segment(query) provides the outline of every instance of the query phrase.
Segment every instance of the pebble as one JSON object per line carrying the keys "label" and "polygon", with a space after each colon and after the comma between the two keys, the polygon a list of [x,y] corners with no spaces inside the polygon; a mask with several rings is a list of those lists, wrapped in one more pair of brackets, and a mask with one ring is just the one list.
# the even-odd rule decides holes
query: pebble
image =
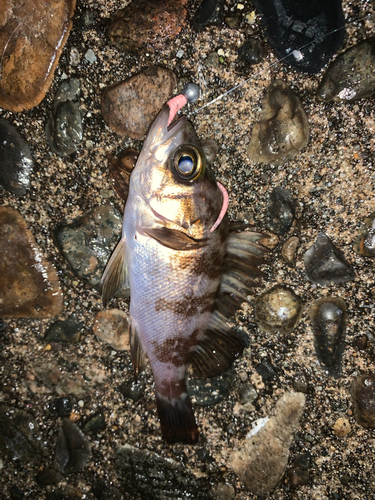
{"label": "pebble", "polygon": [[293,386],[294,390],[298,392],[307,393],[308,389],[308,383],[305,374],[301,372],[297,372],[294,377],[293,380]]}
{"label": "pebble", "polygon": [[282,333],[289,333],[296,327],[302,313],[303,305],[301,299],[289,288],[285,286],[276,286],[262,294],[256,298],[254,309],[254,314],[259,327],[268,332],[273,333],[279,332]]}
{"label": "pebble", "polygon": [[53,317],[60,313],[63,307],[63,298],[57,274],[54,268],[44,257],[25,221],[17,211],[9,206],[0,207],[0,246],[1,250],[0,269],[0,317],[29,318],[46,318]]}
{"label": "pebble", "polygon": [[115,208],[109,205],[100,205],[74,220],[69,224],[61,224],[56,230],[56,239],[61,249],[62,253],[69,263],[75,275],[99,291],[101,290],[101,278],[106,265],[121,235],[122,225],[122,216]]}
{"label": "pebble", "polygon": [[253,385],[249,384],[246,384],[242,385],[238,393],[239,394],[240,402],[243,405],[249,403],[253,403],[258,396],[257,392]]}
{"label": "pebble", "polygon": [[358,423],[362,426],[368,429],[375,429],[375,374],[371,373],[365,373],[354,378],[351,385],[351,394],[354,407],[354,415]]}
{"label": "pebble", "polygon": [[364,226],[362,232],[356,239],[354,242],[354,249],[356,253],[363,256],[368,257],[375,258],[375,211],[369,217],[365,219]]}
{"label": "pebble", "polygon": [[143,140],[151,123],[167,100],[172,97],[173,91],[177,84],[177,79],[175,75],[171,70],[155,66],[150,66],[141,72],[124,81],[116,83],[106,88],[102,95],[102,113],[105,120],[111,129],[118,134],[122,136],[127,136],[133,139],[138,139]]}
{"label": "pebble", "polygon": [[70,65],[75,66],[79,66],[81,59],[79,51],[77,47],[72,47],[70,51],[69,60]]}
{"label": "pebble", "polygon": [[47,467],[47,468],[43,470],[38,473],[35,479],[37,483],[43,486],[53,485],[58,483],[63,480],[63,476],[53,468],[51,467]]}
{"label": "pebble", "polygon": [[111,41],[126,51],[135,51],[147,45],[147,50],[155,51],[163,48],[164,44],[169,40],[174,40],[180,32],[186,26],[187,10],[187,0],[165,0],[161,2],[151,2],[147,0],[137,0],[115,14],[111,22],[108,33]]}
{"label": "pebble", "polygon": [[69,417],[72,411],[72,403],[71,398],[67,397],[61,397],[59,398],[55,398],[49,405],[49,410],[51,414],[52,415],[60,417],[65,418]]}
{"label": "pebble", "polygon": [[93,50],[92,49],[88,49],[85,54],[84,56],[86,60],[92,64],[94,64],[97,60],[97,58]]}
{"label": "pebble", "polygon": [[194,16],[192,22],[192,27],[197,31],[201,31],[204,27],[212,25],[220,25],[222,21],[223,15],[224,4],[224,0],[203,0],[200,6]]}
{"label": "pebble", "polygon": [[89,419],[85,424],[82,429],[84,433],[93,432],[97,432],[105,429],[106,425],[105,419],[105,415],[101,412],[98,412],[90,418]]}
{"label": "pebble", "polygon": [[303,257],[307,276],[310,281],[322,285],[327,285],[330,283],[341,284],[355,279],[355,274],[351,266],[346,260],[342,253],[331,241],[326,234],[320,232],[317,238],[309,250],[306,251]]}
{"label": "pebble", "polygon": [[93,332],[98,338],[107,343],[117,350],[125,350],[129,351],[130,347],[129,340],[128,322],[127,315],[122,311],[118,309],[111,309],[107,310],[101,311],[95,315],[94,319]]}
{"label": "pebble", "polygon": [[305,396],[301,393],[287,392],[277,401],[274,414],[256,433],[251,435],[243,441],[240,450],[232,453],[229,460],[229,464],[234,470],[239,478],[254,495],[267,496],[278,484],[284,475],[288,462],[290,446],[293,440],[293,435],[299,426],[299,421],[302,415],[305,403]]}
{"label": "pebble", "polygon": [[344,437],[348,435],[351,431],[351,426],[349,421],[347,418],[339,417],[334,424],[332,429],[334,434],[339,437]]}
{"label": "pebble", "polygon": [[31,464],[40,464],[42,452],[41,447],[41,436],[38,424],[32,415],[23,410],[17,409],[4,404],[0,404],[0,453],[8,456],[10,460],[19,460],[22,465]]}
{"label": "pebble", "polygon": [[112,155],[109,158],[109,169],[108,174],[112,182],[113,189],[118,195],[121,198],[126,202],[129,190],[130,176],[132,171],[136,164],[139,152],[133,148],[129,148],[119,153],[116,157]]}
{"label": "pebble", "polygon": [[265,27],[268,40],[277,57],[299,71],[310,73],[317,73],[341,47],[343,43],[345,32],[342,28],[345,24],[345,18],[340,0],[331,0],[327,2],[295,2],[287,0],[253,0],[253,4],[262,17],[262,21]]}
{"label": "pebble", "polygon": [[328,68],[317,90],[317,96],[319,100],[327,102],[332,101],[351,101],[375,95],[375,37],[362,41],[351,47],[346,51],[338,56]]}
{"label": "pebble", "polygon": [[259,64],[263,60],[264,56],[264,51],[261,43],[258,39],[254,38],[249,38],[240,46],[238,50],[238,54],[239,58],[245,62],[252,64]]}
{"label": "pebble", "polygon": [[312,304],[309,315],[314,337],[315,350],[319,360],[328,371],[329,375],[334,376],[338,376],[341,370],[342,357],[345,346],[346,326],[347,318],[345,302],[341,298],[333,297],[326,297],[317,300]]}
{"label": "pebble", "polygon": [[228,396],[235,379],[235,372],[231,369],[218,376],[204,379],[199,379],[188,376],[186,380],[187,391],[193,404],[199,406],[208,406],[217,404]]}
{"label": "pebble", "polygon": [[61,156],[66,156],[74,153],[78,148],[82,140],[83,134],[83,126],[79,103],[75,101],[80,91],[80,84],[79,80],[74,78],[68,81],[64,81],[59,88],[55,96],[53,103],[53,110],[49,117],[46,126],[46,134],[47,142],[53,152]]}
{"label": "pebble", "polygon": [[274,378],[276,374],[275,370],[273,366],[270,361],[264,360],[256,366],[256,371],[262,378],[263,382],[268,382],[274,379]]}
{"label": "pebble", "polygon": [[72,26],[72,19],[75,7],[75,0],[34,0],[32,5],[28,2],[19,2],[15,0],[0,0],[0,11],[3,15],[0,30],[1,76],[0,107],[12,111],[21,111],[25,109],[31,109],[42,101],[53,80],[54,74]]}
{"label": "pebble", "polygon": [[220,64],[220,62],[219,55],[215,52],[211,52],[211,53],[207,55],[206,60],[205,58],[203,62],[204,64],[207,68],[219,68]]}
{"label": "pebble", "polygon": [[235,498],[235,488],[231,485],[227,483],[224,483],[220,482],[215,489],[215,497],[219,500],[231,500]]}
{"label": "pebble", "polygon": [[59,472],[63,474],[69,474],[81,471],[86,465],[91,456],[91,447],[89,442],[77,425],[64,417],[62,425],[59,429],[55,451],[54,462],[54,468]]}
{"label": "pebble", "polygon": [[282,80],[274,80],[269,87],[263,99],[262,106],[261,118],[260,122],[253,127],[252,133],[247,151],[249,157],[252,161],[267,163],[273,165],[279,165],[295,157],[307,144],[309,140],[309,127],[306,114],[299,99]]}
{"label": "pebble", "polygon": [[292,226],[295,215],[296,203],[292,193],[288,190],[278,186],[273,189],[269,196],[266,212],[267,218],[267,227],[273,232],[280,236],[286,234]]}
{"label": "pebble", "polygon": [[34,166],[34,160],[29,145],[21,136],[15,128],[7,120],[0,118],[0,185],[10,192],[18,196],[23,196],[30,187],[30,176]]}
{"label": "pebble", "polygon": [[357,349],[361,351],[366,349],[368,345],[368,339],[367,335],[363,334],[364,335],[357,336],[354,341],[354,344]]}
{"label": "pebble", "polygon": [[310,475],[309,471],[303,470],[302,470],[298,467],[293,467],[289,469],[287,473],[288,479],[291,485],[295,487],[310,483]]}
{"label": "pebble", "polygon": [[282,247],[282,249],[281,253],[282,257],[286,263],[291,264],[295,261],[298,247],[299,247],[300,243],[300,239],[296,236],[292,236],[285,241]]}
{"label": "pebble", "polygon": [[136,402],[142,398],[145,392],[146,387],[143,381],[138,378],[137,380],[133,379],[129,381],[122,384],[119,388],[119,390],[125,399],[130,399],[134,402]]}
{"label": "pebble", "polygon": [[82,330],[84,326],[84,323],[79,321],[74,313],[65,320],[59,320],[52,323],[46,331],[44,339],[48,342],[59,342],[78,343],[80,339]]}

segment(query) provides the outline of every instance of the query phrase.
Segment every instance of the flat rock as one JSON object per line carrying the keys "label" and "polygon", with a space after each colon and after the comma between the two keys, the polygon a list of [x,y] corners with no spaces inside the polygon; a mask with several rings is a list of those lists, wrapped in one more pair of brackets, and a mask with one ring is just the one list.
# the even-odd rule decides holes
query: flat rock
{"label": "flat rock", "polygon": [[72,18],[75,7],[75,0],[35,0],[31,3],[17,0],[0,0],[0,35],[1,71],[0,107],[13,111],[20,111],[33,108],[41,102],[50,86],[62,52],[72,26]]}
{"label": "flat rock", "polygon": [[82,470],[91,456],[91,447],[89,442],[77,425],[64,417],[62,426],[59,430],[55,452],[54,463],[54,468],[62,474],[68,474],[78,472]]}
{"label": "flat rock", "polygon": [[351,387],[351,394],[354,405],[354,414],[356,419],[359,424],[368,429],[375,429],[375,373],[364,373],[354,378]]}
{"label": "flat rock", "polygon": [[275,80],[270,85],[264,97],[262,104],[262,110],[260,122],[254,126],[247,152],[250,159],[256,162],[261,162],[276,165],[281,164],[293,158],[307,145],[309,138],[309,127],[306,114],[299,99],[282,80]]}
{"label": "flat rock", "polygon": [[0,118],[0,183],[5,189],[18,196],[24,195],[30,186],[30,175],[34,165],[33,157],[28,144],[21,136],[15,128],[6,120]]}
{"label": "flat rock", "polygon": [[328,68],[317,91],[317,96],[319,100],[327,102],[330,101],[351,101],[373,96],[375,93],[375,37],[363,41],[351,47],[346,51],[338,56]]}
{"label": "flat rock", "polygon": [[293,0],[253,0],[253,4],[262,17],[262,21],[265,26],[268,40],[277,57],[299,71],[311,73],[317,73],[329,60],[342,45],[345,33],[345,20],[341,0],[315,0],[311,2],[297,2]]}
{"label": "flat rock", "polygon": [[127,315],[122,311],[118,309],[110,309],[108,310],[102,311],[96,314],[94,318],[93,333],[99,338],[113,347],[118,350],[129,350],[130,348],[129,340],[128,323]]}
{"label": "flat rock", "polygon": [[89,211],[69,224],[63,224],[58,227],[56,231],[56,238],[64,256],[66,258],[77,277],[85,281],[94,288],[101,291],[101,277],[111,254],[121,235],[122,221],[121,215],[116,209],[109,205],[101,205]]}
{"label": "flat rock", "polygon": [[354,272],[342,253],[331,241],[324,233],[320,233],[312,246],[305,253],[303,257],[307,276],[310,281],[322,285],[326,285],[332,282],[338,284],[344,283],[352,280],[356,277]]}
{"label": "flat rock", "polygon": [[148,129],[157,114],[168,99],[172,97],[173,91],[177,84],[177,79],[174,73],[170,70],[155,66],[150,66],[143,71],[126,80],[107,87],[104,91],[102,97],[102,113],[105,120],[113,131],[122,136],[128,136],[134,139],[138,139],[143,140]]}
{"label": "flat rock", "polygon": [[125,51],[133,51],[147,45],[148,50],[153,50],[162,48],[166,41],[175,39],[180,32],[182,28],[186,26],[187,8],[187,0],[154,0],[151,2],[148,0],[138,0],[132,2],[125,8],[117,12],[111,22],[108,33],[111,41],[122,47]]}
{"label": "flat rock", "polygon": [[301,393],[286,392],[276,403],[275,414],[270,418],[263,419],[259,426],[252,430],[243,442],[240,450],[232,453],[230,457],[230,465],[240,479],[254,495],[265,496],[275,488],[282,478],[288,463],[289,451],[293,438],[293,434],[298,428],[305,404],[305,396]]}
{"label": "flat rock", "polygon": [[31,232],[27,227],[26,222],[16,210],[10,207],[0,207],[0,246],[1,250],[0,263],[0,317],[46,318],[55,316],[61,312],[63,305],[63,298],[59,281],[54,267],[44,258]]}

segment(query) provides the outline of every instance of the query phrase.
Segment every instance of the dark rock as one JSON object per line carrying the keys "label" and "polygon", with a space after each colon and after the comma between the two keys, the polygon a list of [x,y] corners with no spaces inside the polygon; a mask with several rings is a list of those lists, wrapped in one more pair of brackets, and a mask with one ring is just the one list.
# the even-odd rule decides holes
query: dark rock
{"label": "dark rock", "polygon": [[258,395],[254,387],[250,384],[243,384],[239,391],[240,403],[243,404],[252,403],[258,396]]}
{"label": "dark rock", "polygon": [[308,385],[306,377],[304,373],[300,372],[297,372],[293,380],[293,386],[294,390],[298,392],[307,393],[308,387]]}
{"label": "dark rock", "polygon": [[302,313],[303,305],[301,300],[290,288],[283,286],[277,286],[267,291],[256,298],[254,309],[254,315],[260,327],[264,330],[273,333],[277,332],[284,333],[289,333],[296,327]]}
{"label": "dark rock", "polygon": [[306,114],[299,99],[282,80],[274,80],[266,92],[263,100],[261,118],[260,122],[254,126],[247,152],[250,159],[256,162],[262,162],[277,165],[281,164],[293,158],[307,145],[309,138],[309,127]]}
{"label": "dark rock", "polygon": [[312,458],[310,454],[308,453],[304,453],[302,454],[296,455],[293,460],[293,464],[302,470],[306,471],[306,470],[310,469],[311,465]]}
{"label": "dark rock", "polygon": [[85,436],[79,429],[76,424],[65,418],[62,425],[59,430],[55,452],[54,463],[54,468],[63,474],[68,474],[81,471],[85,466],[91,455],[91,448],[89,443]]}
{"label": "dark rock", "polygon": [[295,487],[310,483],[310,473],[306,470],[301,470],[301,469],[297,467],[292,467],[294,468],[289,469],[287,474],[288,476],[289,481],[291,485]]}
{"label": "dark rock", "polygon": [[0,118],[0,184],[8,191],[18,196],[23,196],[30,187],[30,175],[34,166],[33,157],[28,144],[21,136],[18,132],[7,120]]}
{"label": "dark rock", "polygon": [[365,350],[367,347],[368,343],[368,339],[367,335],[363,334],[364,335],[357,336],[354,341],[354,343],[355,347],[359,350]]}
{"label": "dark rock", "polygon": [[136,380],[133,379],[121,385],[119,389],[124,398],[134,400],[132,401],[136,402],[143,397],[145,390],[145,384],[139,378]]}
{"label": "dark rock", "polygon": [[199,406],[205,406],[214,405],[218,403],[228,396],[230,390],[235,379],[235,375],[234,370],[230,369],[218,376],[204,379],[199,379],[191,377],[187,377],[186,384],[188,393],[193,404]]}
{"label": "dark rock", "polygon": [[351,394],[354,406],[354,414],[356,419],[359,424],[368,429],[375,429],[375,374],[371,373],[365,373],[354,378],[351,387]]}
{"label": "dark rock", "polygon": [[55,316],[61,312],[63,305],[63,298],[57,274],[54,268],[43,256],[31,232],[27,227],[26,222],[16,210],[10,207],[0,207],[0,246],[1,250],[0,269],[0,317],[46,318]]}
{"label": "dark rock", "polygon": [[357,254],[367,257],[375,258],[375,212],[365,219],[364,227],[362,232],[356,239],[354,243],[354,249]]}
{"label": "dark rock", "polygon": [[136,2],[132,2],[125,8],[117,12],[111,22],[108,33],[111,41],[120,46],[126,51],[134,51],[146,45],[148,50],[157,50],[162,49],[167,40],[173,40],[186,25],[187,9],[186,11],[187,0],[155,0],[151,2],[148,0],[137,0]]}
{"label": "dark rock", "polygon": [[329,297],[325,297],[314,302],[310,310],[309,316],[314,336],[314,341],[316,353],[319,360],[327,369],[330,375],[335,376],[339,375],[341,368],[342,356],[345,346],[346,324],[346,304],[341,298]]}
{"label": "dark rock", "polygon": [[274,368],[270,362],[266,360],[263,360],[262,362],[257,365],[255,369],[262,378],[264,382],[268,382],[275,378],[276,373]]}
{"label": "dark rock", "polygon": [[295,207],[296,203],[291,192],[279,186],[274,188],[269,197],[267,207],[267,225],[270,230],[278,235],[283,235],[287,233],[292,225],[295,215]]}
{"label": "dark rock", "polygon": [[16,486],[14,484],[10,489],[10,494],[11,500],[23,500],[25,497],[24,493]]}
{"label": "dark rock", "polygon": [[209,458],[210,456],[209,451],[205,448],[199,448],[197,451],[197,459],[202,462],[206,462]]}
{"label": "dark rock", "polygon": [[32,108],[41,102],[52,82],[55,70],[57,66],[72,25],[72,19],[75,8],[75,0],[59,0],[55,1],[35,0],[31,9],[28,4],[16,1],[1,0],[0,5],[1,18],[0,31],[1,75],[0,98],[0,107],[12,111],[19,111]]}
{"label": "dark rock", "polygon": [[0,453],[8,456],[12,460],[19,460],[23,465],[32,463],[38,465],[41,460],[41,446],[40,448],[41,437],[38,424],[34,418],[27,412],[8,406],[4,404],[0,404]]}
{"label": "dark rock", "polygon": [[220,25],[222,21],[224,4],[224,0],[202,0],[201,4],[193,18],[192,25],[195,30],[200,31],[205,27],[211,25]]}
{"label": "dark rock", "polygon": [[328,237],[324,233],[320,233],[312,246],[306,252],[303,257],[307,276],[310,281],[322,285],[326,285],[332,282],[338,284],[353,280],[355,278],[355,274],[350,265],[346,260],[341,251],[337,249]]}
{"label": "dark rock", "polygon": [[94,334],[103,341],[107,343],[117,350],[130,350],[130,345],[129,332],[127,315],[122,311],[118,309],[108,309],[110,310],[101,311],[95,315],[94,319],[93,330]]}
{"label": "dark rock", "polygon": [[345,33],[344,27],[345,21],[341,0],[316,0],[312,2],[296,2],[292,0],[253,0],[253,4],[261,15],[266,31],[269,42],[278,58],[300,71],[311,73],[317,73],[329,60],[342,45]]}
{"label": "dark rock", "polygon": [[375,93],[375,37],[362,41],[338,56],[328,68],[317,91],[318,99],[326,102],[331,101],[352,101],[367,97],[372,97]]}
{"label": "dark rock", "polygon": [[286,263],[291,264],[295,261],[297,250],[300,243],[300,239],[296,236],[292,236],[285,241],[282,247],[282,256]]}
{"label": "dark rock", "polygon": [[66,258],[77,277],[85,281],[94,288],[101,291],[101,278],[109,258],[121,235],[122,221],[121,215],[114,207],[107,205],[101,205],[87,212],[82,216],[75,219],[72,223],[60,225],[56,231],[56,238],[64,256]]}
{"label": "dark rock", "polygon": [[84,323],[78,321],[76,315],[72,314],[65,320],[60,320],[53,323],[46,331],[45,336],[45,340],[49,342],[64,342],[75,343],[79,342],[81,336],[81,332],[84,326]]}
{"label": "dark rock", "polygon": [[91,432],[97,432],[101,430],[104,430],[106,426],[105,417],[105,416],[102,412],[98,412],[98,413],[94,415],[87,421],[83,427],[82,431],[86,433]]}
{"label": "dark rock", "polygon": [[116,83],[106,88],[102,95],[102,113],[105,120],[113,131],[122,136],[128,136],[134,139],[138,139],[143,140],[151,123],[167,100],[172,97],[173,91],[177,84],[177,79],[174,73],[170,70],[155,66],[150,66],[143,71],[122,82]]}
{"label": "dark rock", "polygon": [[53,110],[47,122],[46,129],[46,133],[47,141],[52,151],[61,156],[66,156],[75,152],[82,140],[83,133],[82,118],[78,101],[74,102],[80,91],[80,83],[78,79],[73,79],[62,83],[56,94],[53,104]]}
{"label": "dark rock", "polygon": [[109,171],[108,173],[113,183],[113,189],[125,202],[127,199],[131,172],[135,166],[139,152],[132,148],[130,148],[123,151],[116,157],[110,155],[109,162]]}
{"label": "dark rock", "polygon": [[35,478],[37,483],[43,486],[58,484],[63,478],[62,474],[61,474],[54,469],[50,467],[47,468],[39,472]]}
{"label": "dark rock", "polygon": [[50,413],[55,416],[62,417],[69,417],[72,411],[72,402],[70,398],[68,397],[59,397],[61,398],[56,398],[50,403],[49,408]]}
{"label": "dark rock", "polygon": [[254,38],[250,38],[240,46],[238,50],[238,56],[244,61],[251,64],[258,64],[263,60],[264,54],[263,48],[261,43],[258,39]]}
{"label": "dark rock", "polygon": [[218,52],[213,52],[209,54],[208,55],[204,61],[203,60],[204,65],[208,68],[219,68],[220,64],[220,62],[219,55],[216,53]]}

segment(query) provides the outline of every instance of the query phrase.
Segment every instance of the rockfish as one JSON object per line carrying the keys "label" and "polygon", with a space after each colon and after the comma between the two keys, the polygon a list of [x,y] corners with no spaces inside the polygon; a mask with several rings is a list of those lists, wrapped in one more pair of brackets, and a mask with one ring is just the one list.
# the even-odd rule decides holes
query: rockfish
{"label": "rockfish", "polygon": [[170,100],[162,109],[150,127],[135,167],[131,173],[129,191],[124,213],[122,238],[111,258],[103,275],[103,301],[105,305],[120,289],[130,287],[129,327],[132,362],[136,376],[142,367],[144,356],[148,357],[154,377],[157,407],[163,438],[170,443],[176,442],[195,443],[199,435],[185,381],[185,374],[189,362],[199,377],[214,376],[227,369],[244,347],[244,341],[226,325],[226,321],[240,306],[254,284],[254,279],[261,274],[257,267],[263,261],[262,255],[267,249],[257,242],[263,235],[252,232],[230,232],[227,215],[228,195],[224,187],[215,180],[208,161],[212,155],[208,146],[200,143],[191,124],[184,115],[173,122],[178,109],[187,103],[187,97],[182,94]]}

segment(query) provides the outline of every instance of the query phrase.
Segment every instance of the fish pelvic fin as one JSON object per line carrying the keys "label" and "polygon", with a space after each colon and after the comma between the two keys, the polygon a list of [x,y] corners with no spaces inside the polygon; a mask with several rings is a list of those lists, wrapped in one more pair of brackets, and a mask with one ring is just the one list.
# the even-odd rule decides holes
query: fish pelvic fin
{"label": "fish pelvic fin", "polygon": [[182,393],[179,398],[169,399],[161,395],[156,390],[156,398],[158,415],[160,422],[163,439],[170,444],[177,443],[194,444],[198,441],[199,433],[195,419],[189,396],[187,392]]}
{"label": "fish pelvic fin", "polygon": [[110,300],[112,300],[117,293],[124,288],[129,287],[128,274],[128,265],[126,255],[126,239],[122,238],[113,253],[107,265],[102,277],[102,300],[104,308]]}
{"label": "fish pelvic fin", "polygon": [[142,371],[145,364],[146,355],[144,350],[141,344],[139,336],[136,328],[130,316],[129,323],[129,328],[130,346],[131,356],[135,379],[137,379],[140,372]]}

